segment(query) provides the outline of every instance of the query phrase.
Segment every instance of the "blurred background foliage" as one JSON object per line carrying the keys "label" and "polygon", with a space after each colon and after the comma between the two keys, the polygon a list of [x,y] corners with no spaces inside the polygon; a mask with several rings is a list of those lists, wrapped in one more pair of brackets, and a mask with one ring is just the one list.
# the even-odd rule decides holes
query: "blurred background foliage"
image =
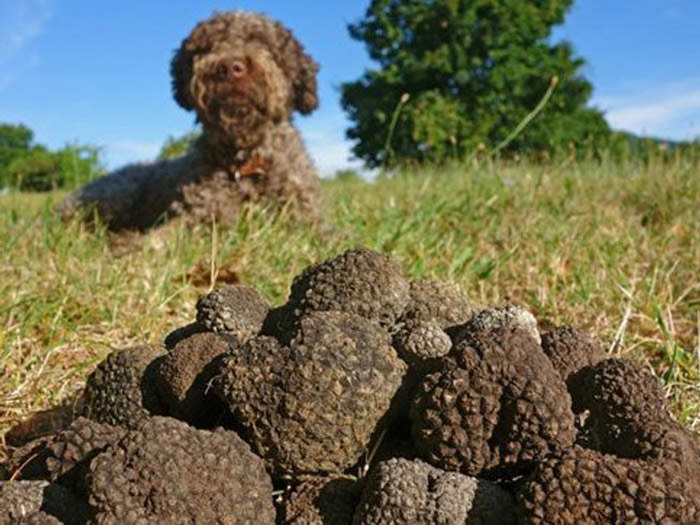
{"label": "blurred background foliage", "polygon": [[98,147],[90,145],[68,144],[54,152],[41,144],[34,143],[34,131],[22,124],[6,124],[0,124],[0,188],[14,189],[24,191],[49,191],[62,188],[72,188],[85,183],[101,175],[104,170],[100,158],[100,151]]}

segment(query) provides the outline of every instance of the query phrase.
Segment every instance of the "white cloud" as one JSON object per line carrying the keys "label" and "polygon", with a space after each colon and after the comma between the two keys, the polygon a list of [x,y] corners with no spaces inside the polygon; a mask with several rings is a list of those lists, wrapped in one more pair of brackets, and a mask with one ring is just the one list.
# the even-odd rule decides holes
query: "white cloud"
{"label": "white cloud", "polygon": [[620,129],[642,134],[655,135],[678,140],[684,140],[696,138],[698,134],[697,124],[700,119],[700,79],[666,86],[661,86],[652,92],[617,95],[613,97],[600,97],[596,102],[599,107],[606,111],[606,117],[611,126],[616,129]]}
{"label": "white cloud", "polygon": [[15,0],[13,1],[0,2],[0,90],[7,88],[18,75],[28,68],[36,66],[40,60],[36,53],[27,53],[26,49],[29,44],[40,35],[53,13],[53,0]]}
{"label": "white cloud", "polygon": [[332,176],[336,171],[349,168],[362,171],[362,162],[353,158],[351,150],[352,144],[344,135],[348,123],[344,114],[341,109],[328,109],[323,113],[300,120],[297,124],[310,154],[322,176]]}
{"label": "white cloud", "polygon": [[0,56],[0,61],[6,61],[14,57],[16,53],[25,47],[34,39],[40,35],[45,25],[51,17],[53,12],[53,0],[17,0],[4,3],[0,9]]}
{"label": "white cloud", "polygon": [[305,135],[306,142],[309,152],[315,163],[320,173],[324,176],[331,176],[338,170],[351,168],[356,169],[361,168],[362,163],[355,159],[351,159],[351,144],[346,139],[330,130],[328,132],[322,133]]}
{"label": "white cloud", "polygon": [[636,128],[645,126],[650,127],[658,127],[659,125],[683,115],[688,112],[700,109],[700,90],[679,96],[674,96],[658,100],[650,103],[619,108],[611,111],[608,116],[611,123],[616,126]]}

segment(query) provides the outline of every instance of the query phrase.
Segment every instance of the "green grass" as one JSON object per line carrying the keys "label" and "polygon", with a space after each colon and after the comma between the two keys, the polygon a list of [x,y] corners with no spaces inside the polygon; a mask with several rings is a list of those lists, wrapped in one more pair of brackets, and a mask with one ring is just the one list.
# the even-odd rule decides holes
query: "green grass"
{"label": "green grass", "polygon": [[650,366],[666,384],[670,404],[679,419],[695,428],[700,427],[700,168],[697,163],[679,159],[638,164],[575,163],[547,166],[498,162],[405,174],[371,184],[355,180],[325,182],[327,225],[321,229],[290,225],[285,219],[251,207],[234,229],[220,229],[212,224],[191,232],[176,224],[154,232],[140,242],[112,243],[104,231],[90,232],[78,223],[63,224],[51,210],[58,196],[9,195],[0,197],[0,434],[34,411],[55,405],[79,390],[90,371],[112,349],[142,342],[159,343],[169,331],[193,319],[195,299],[212,285],[210,271],[257,286],[272,303],[284,301],[293,276],[311,263],[334,255],[347,248],[362,245],[393,255],[411,277],[433,277],[457,283],[473,301],[487,305],[510,300],[529,306],[544,327],[568,322],[592,331],[616,355],[632,356]]}

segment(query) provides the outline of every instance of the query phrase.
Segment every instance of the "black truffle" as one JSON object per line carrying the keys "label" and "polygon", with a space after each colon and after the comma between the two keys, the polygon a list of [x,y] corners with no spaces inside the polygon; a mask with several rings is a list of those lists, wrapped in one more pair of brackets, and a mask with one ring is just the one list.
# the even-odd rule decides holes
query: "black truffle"
{"label": "black truffle", "polygon": [[519,518],[521,523],[528,524],[613,523],[654,523],[683,524],[699,523],[700,517],[700,483],[697,477],[693,478],[681,475],[668,464],[621,458],[574,446],[564,454],[545,459],[518,493]]}
{"label": "black truffle", "polygon": [[413,367],[420,370],[429,370],[436,359],[449,353],[453,343],[446,331],[470,318],[473,312],[470,302],[460,294],[456,287],[436,281],[412,281],[410,285],[410,299],[406,308],[397,322],[393,342],[400,356]]}
{"label": "black truffle", "polygon": [[223,357],[229,350],[231,344],[237,345],[234,339],[226,339],[214,333],[208,332],[193,335],[179,342],[157,365],[155,375],[160,396],[167,403],[170,415],[198,426],[206,426],[215,420],[223,409],[217,397],[208,393],[208,384],[218,370],[218,358]]}
{"label": "black truffle", "polygon": [[359,500],[361,489],[361,482],[352,478],[339,476],[341,477],[317,477],[306,480],[289,491],[284,497],[280,507],[280,518],[278,522],[285,525],[351,525],[356,506]]}
{"label": "black truffle", "polygon": [[275,513],[272,501],[272,485],[263,463],[235,433],[227,431],[215,431],[197,430],[172,418],[152,417],[137,431],[133,431],[116,444],[109,447],[92,461],[88,480],[90,505],[95,509],[95,523],[200,523],[217,524],[246,523],[275,524]]}
{"label": "black truffle", "polygon": [[700,457],[693,436],[673,420],[665,404],[665,397],[659,381],[652,373],[633,361],[611,357],[581,371],[580,388],[574,400],[574,410],[586,413],[585,424],[577,441],[588,448],[625,458],[658,459],[675,460],[681,468],[694,467],[694,473],[700,476],[700,465],[695,458]]}
{"label": "black truffle", "polygon": [[366,484],[354,518],[354,525],[388,525],[400,523],[423,525],[441,524],[450,525],[477,525],[495,523],[506,525],[515,523],[515,506],[512,496],[494,484],[453,472],[445,472],[419,460],[393,459],[380,463],[372,470]]}
{"label": "black truffle", "polygon": [[508,326],[514,326],[524,329],[540,344],[541,338],[538,329],[537,321],[531,312],[520,306],[510,303],[508,303],[502,306],[493,308],[485,308],[478,311],[465,323],[450,330],[450,334],[455,344],[466,337],[469,333],[474,334],[485,331]]}
{"label": "black truffle", "polygon": [[457,287],[451,284],[433,280],[410,281],[410,299],[404,311],[400,317],[399,323],[409,325],[415,322],[431,321],[443,329],[464,323],[472,317],[474,310],[472,303],[465,297],[461,293]]}
{"label": "black truffle", "polygon": [[411,411],[412,431],[419,453],[434,465],[476,477],[508,480],[531,471],[538,460],[555,451],[571,445],[574,440],[575,430],[570,398],[564,383],[528,330],[506,325],[497,329],[475,333],[467,332],[442,364],[442,370],[427,376],[419,387]]}
{"label": "black truffle", "polygon": [[269,311],[269,306],[257,289],[244,285],[226,285],[217,288],[199,299],[197,303],[197,321],[200,325],[213,332],[231,334],[236,336],[238,340],[242,342],[258,334]]}
{"label": "black truffle", "polygon": [[115,442],[123,436],[126,431],[122,428],[96,422],[87,418],[79,417],[68,428],[53,435],[38,439],[12,452],[8,465],[14,479],[23,480],[46,480],[59,483],[79,491],[82,487],[81,483],[87,463],[109,444]]}
{"label": "black truffle", "polygon": [[208,329],[197,322],[193,322],[173,330],[165,336],[163,344],[168,351],[172,350],[179,342],[190,337],[191,336],[199,333],[208,332]]}
{"label": "black truffle", "polygon": [[42,511],[29,516],[10,522],[14,525],[65,525],[61,521],[54,516],[51,515]]}
{"label": "black truffle", "polygon": [[215,378],[213,385],[216,393],[226,402],[254,450],[266,460],[277,476],[341,472],[355,463],[369,444],[371,436],[386,413],[399,386],[406,367],[389,344],[389,336],[375,324],[357,315],[335,312],[313,312],[301,319],[298,329],[287,348],[271,337],[255,337],[225,359],[221,374]]}
{"label": "black truffle", "polygon": [[7,452],[7,458],[5,462],[2,466],[3,474],[1,479],[4,480],[14,479],[19,480],[45,480],[49,478],[49,473],[46,466],[47,448],[52,436],[46,436],[32,440],[20,447],[8,447]]}
{"label": "black truffle", "polygon": [[0,483],[0,524],[72,524],[85,523],[88,517],[88,507],[77,498],[67,489],[61,486],[44,481],[9,481]]}
{"label": "black truffle", "polygon": [[409,326],[404,326],[394,335],[393,342],[400,356],[413,368],[421,372],[429,372],[439,359],[449,353],[452,347],[452,342],[448,334],[438,325],[430,321],[422,321]]}
{"label": "black truffle", "polygon": [[695,523],[700,517],[700,452],[694,437],[672,419],[665,405],[663,392],[657,379],[651,373],[635,363],[626,359],[610,358],[580,369],[575,389],[574,408],[585,415],[585,424],[576,441],[588,448],[575,447],[562,453],[557,453],[543,462],[523,488],[519,497],[525,523],[618,522]]}
{"label": "black truffle", "polygon": [[620,423],[641,420],[656,420],[665,418],[668,413],[664,401],[665,397],[659,381],[652,373],[631,360],[619,358],[610,358],[582,370],[580,388],[572,399],[575,411],[589,410],[592,416],[615,423]]}
{"label": "black truffle", "polygon": [[357,315],[376,322],[386,328],[392,327],[409,302],[409,284],[399,266],[386,256],[371,250],[363,249],[348,250],[337,257],[309,267],[293,281],[289,302],[297,319],[306,313],[314,311],[330,311],[335,310]]}
{"label": "black truffle", "polygon": [[47,448],[46,466],[52,480],[73,488],[80,493],[84,493],[85,489],[84,478],[91,460],[108,446],[115,443],[125,435],[125,428],[100,423],[84,418],[79,418],[66,430],[59,433],[52,439]]}
{"label": "black truffle", "polygon": [[83,415],[99,422],[130,428],[136,428],[151,414],[164,414],[165,410],[157,392],[154,372],[158,359],[164,355],[164,351],[156,347],[143,345],[112,352],[93,372],[88,378],[84,392],[85,403]]}
{"label": "black truffle", "polygon": [[552,363],[555,369],[565,381],[570,391],[575,390],[578,382],[579,372],[585,367],[593,365],[605,358],[605,352],[600,342],[584,331],[565,325],[542,334],[542,349]]}

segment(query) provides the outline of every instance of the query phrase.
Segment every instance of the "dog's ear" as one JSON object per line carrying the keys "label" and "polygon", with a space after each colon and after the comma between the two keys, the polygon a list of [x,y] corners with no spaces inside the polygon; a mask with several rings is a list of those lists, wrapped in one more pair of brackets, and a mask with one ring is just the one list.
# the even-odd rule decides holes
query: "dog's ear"
{"label": "dog's ear", "polygon": [[309,114],[318,107],[319,103],[317,89],[317,80],[316,76],[319,69],[318,64],[308,55],[303,52],[300,58],[301,65],[299,74],[295,80],[294,85],[294,106],[301,114]]}
{"label": "dog's ear", "polygon": [[318,107],[317,81],[316,76],[320,66],[307,54],[299,41],[293,36],[291,32],[279,23],[275,23],[281,45],[279,49],[280,53],[280,62],[286,74],[292,83],[292,107],[303,114],[309,114]]}
{"label": "dog's ear", "polygon": [[222,25],[224,22],[221,16],[216,16],[211,19],[198,23],[187,38],[183,40],[179,48],[174,55],[170,67],[173,95],[177,103],[186,110],[192,110],[195,106],[190,89],[190,84],[194,71],[194,60],[196,56],[207,52],[211,49],[218,38],[220,38]]}
{"label": "dog's ear", "polygon": [[187,49],[187,44],[188,40],[186,38],[183,42],[180,48],[176,50],[170,65],[170,69],[173,97],[178,104],[186,110],[192,110],[194,106],[191,96],[189,87],[189,83],[192,76],[192,70],[193,54],[191,50]]}

